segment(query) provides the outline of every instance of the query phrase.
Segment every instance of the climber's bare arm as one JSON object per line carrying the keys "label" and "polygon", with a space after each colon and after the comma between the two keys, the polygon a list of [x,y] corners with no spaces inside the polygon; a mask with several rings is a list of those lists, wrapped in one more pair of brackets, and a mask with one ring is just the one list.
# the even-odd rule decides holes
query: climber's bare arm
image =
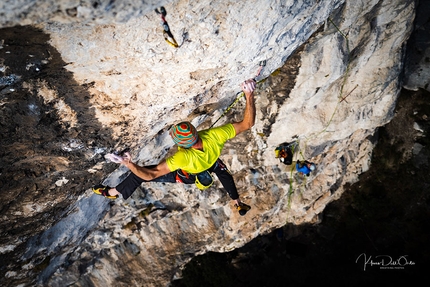
{"label": "climber's bare arm", "polygon": [[154,167],[149,168],[140,166],[132,162],[132,161],[131,157],[129,153],[126,153],[123,158],[125,159],[120,163],[122,164],[129,168],[131,172],[135,174],[137,176],[145,180],[149,181],[166,174],[170,172],[170,169],[169,169],[165,160],[161,161],[159,164]]}
{"label": "climber's bare arm", "polygon": [[246,99],[246,105],[244,114],[242,122],[232,123],[235,129],[237,135],[251,128],[255,123],[256,112],[255,105],[254,97],[253,93],[255,89],[256,85],[255,81],[251,79],[246,81],[241,84],[242,91],[244,92]]}

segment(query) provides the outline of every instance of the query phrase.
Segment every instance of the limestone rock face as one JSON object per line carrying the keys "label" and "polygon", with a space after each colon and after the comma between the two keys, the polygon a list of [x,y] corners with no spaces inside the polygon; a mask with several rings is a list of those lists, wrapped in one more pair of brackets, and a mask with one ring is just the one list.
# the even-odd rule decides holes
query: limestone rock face
{"label": "limestone rock face", "polygon": [[[415,13],[415,1],[275,1],[221,1],[200,0],[196,1],[166,1],[167,20],[179,47],[174,49],[164,41],[159,16],[153,12],[154,4],[107,1],[48,1],[37,4],[46,14],[30,9],[32,1],[21,1],[23,5],[7,8],[14,12],[0,22],[5,27],[28,23],[34,26],[0,31],[1,113],[3,127],[9,137],[20,145],[6,144],[2,169],[5,197],[2,207],[2,224],[1,257],[8,260],[1,272],[5,284],[38,284],[50,286],[165,286],[180,275],[180,268],[194,256],[210,251],[223,252],[242,246],[254,238],[286,224],[318,223],[319,216],[327,204],[341,196],[344,184],[357,182],[359,175],[368,169],[375,140],[375,129],[390,121],[401,84],[399,76],[403,68],[404,46],[410,34]],[[103,154],[114,148],[131,147],[134,160],[145,166],[159,162],[173,145],[167,131],[172,124],[182,120],[190,120],[201,129],[211,126],[235,98],[241,81],[255,77],[261,60],[268,62],[261,72],[256,93],[257,121],[252,129],[226,143],[222,158],[234,175],[241,199],[253,208],[242,218],[219,183],[202,192],[192,185],[145,183],[128,201],[120,198],[112,202],[92,194],[90,187],[105,178],[104,183],[115,187],[129,172],[104,160]],[[294,159],[307,159],[316,163],[317,169],[307,178],[275,158],[274,149],[282,142],[298,141]],[[245,102],[243,97],[216,125],[241,119]],[[28,52],[26,62],[14,62],[11,57],[30,43],[43,49]],[[21,113],[12,120],[13,108],[22,107]],[[41,128],[42,132],[37,135],[24,130]],[[10,227],[23,221],[27,223],[20,228]],[[40,42],[28,40],[38,33]],[[1,11],[8,11],[4,3]]]}
{"label": "limestone rock face", "polygon": [[103,24],[101,23],[124,22],[132,18],[144,15],[154,9],[158,5],[165,5],[168,1],[145,0],[142,6],[142,2],[129,0],[120,1],[110,0],[98,0],[94,1],[86,0],[45,0],[41,1],[33,0],[16,0],[12,1],[3,1],[0,4],[0,27],[9,27],[19,25],[28,25],[46,22],[77,23],[88,22]]}
{"label": "limestone rock face", "polygon": [[[409,48],[412,52],[408,53],[408,58],[405,67],[405,74],[404,87],[410,90],[416,91],[420,88],[430,91],[430,69],[428,63],[430,59],[429,36],[429,32],[430,23],[428,17],[425,13],[417,14],[415,21],[414,41],[414,46]],[[425,0],[423,1],[419,1],[418,8],[421,11],[430,5],[430,0]]]}

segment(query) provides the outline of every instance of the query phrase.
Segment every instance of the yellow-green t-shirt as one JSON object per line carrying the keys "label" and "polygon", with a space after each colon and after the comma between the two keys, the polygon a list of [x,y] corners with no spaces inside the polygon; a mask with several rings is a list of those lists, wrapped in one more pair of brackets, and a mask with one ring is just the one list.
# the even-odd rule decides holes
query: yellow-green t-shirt
{"label": "yellow-green t-shirt", "polygon": [[232,123],[202,131],[197,132],[203,143],[203,151],[191,148],[187,149],[178,146],[178,151],[172,156],[166,159],[166,162],[171,172],[180,169],[185,170],[186,172],[195,174],[209,169],[216,161],[219,157],[226,141],[235,137],[236,133]]}

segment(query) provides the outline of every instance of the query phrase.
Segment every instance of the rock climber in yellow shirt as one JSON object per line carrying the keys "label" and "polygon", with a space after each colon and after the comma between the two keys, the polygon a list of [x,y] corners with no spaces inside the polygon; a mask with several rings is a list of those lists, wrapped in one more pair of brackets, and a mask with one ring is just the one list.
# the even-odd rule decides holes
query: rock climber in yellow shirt
{"label": "rock climber in yellow shirt", "polygon": [[178,182],[188,184],[195,183],[199,188],[203,189],[209,187],[212,183],[213,179],[210,173],[215,173],[222,184],[227,191],[231,199],[235,201],[235,207],[242,216],[251,208],[240,200],[233,178],[226,166],[219,158],[222,150],[226,141],[249,129],[254,125],[256,112],[253,93],[257,84],[252,78],[242,83],[241,86],[246,98],[246,105],[243,120],[239,122],[229,123],[222,126],[199,131],[189,122],[182,122],[171,127],[169,133],[173,140],[178,146],[178,151],[173,155],[161,161],[158,165],[152,166],[140,166],[132,162],[131,156],[128,152],[122,157],[117,157],[117,162],[129,168],[131,172],[129,176],[116,187],[110,187],[101,185],[97,185],[92,188],[95,193],[111,199],[115,199],[121,194],[125,200],[144,182],[152,181],[161,182]]}

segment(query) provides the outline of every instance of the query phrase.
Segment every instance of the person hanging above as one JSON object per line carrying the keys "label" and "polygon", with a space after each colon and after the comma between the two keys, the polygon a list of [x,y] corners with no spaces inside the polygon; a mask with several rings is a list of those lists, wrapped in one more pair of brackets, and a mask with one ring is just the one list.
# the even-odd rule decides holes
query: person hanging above
{"label": "person hanging above", "polygon": [[300,173],[305,175],[308,176],[310,175],[310,172],[315,170],[316,166],[315,164],[306,160],[302,161],[297,160],[296,165],[296,170]]}
{"label": "person hanging above", "polygon": [[151,166],[140,166],[133,162],[130,153],[126,152],[123,156],[112,155],[112,160],[125,166],[130,169],[131,173],[118,186],[114,187],[105,186],[100,184],[93,187],[93,192],[110,199],[115,199],[121,194],[125,200],[129,198],[136,189],[144,182],[175,182],[187,184],[195,183],[199,188],[203,189],[208,187],[212,184],[213,180],[211,173],[215,173],[230,197],[235,203],[235,207],[238,211],[240,215],[244,215],[252,208],[240,200],[233,177],[228,169],[219,157],[226,141],[249,129],[254,125],[256,113],[253,93],[257,83],[251,78],[240,85],[246,98],[246,105],[242,121],[230,123],[217,127],[199,131],[189,122],[182,122],[172,126],[169,133],[174,142],[178,145],[178,151],[173,155],[161,161],[159,164]]}
{"label": "person hanging above", "polygon": [[295,142],[288,143],[286,142],[281,144],[275,148],[275,158],[279,158],[280,162],[286,165],[291,165],[293,161],[293,157],[294,151],[298,145],[298,141],[293,141]]}

